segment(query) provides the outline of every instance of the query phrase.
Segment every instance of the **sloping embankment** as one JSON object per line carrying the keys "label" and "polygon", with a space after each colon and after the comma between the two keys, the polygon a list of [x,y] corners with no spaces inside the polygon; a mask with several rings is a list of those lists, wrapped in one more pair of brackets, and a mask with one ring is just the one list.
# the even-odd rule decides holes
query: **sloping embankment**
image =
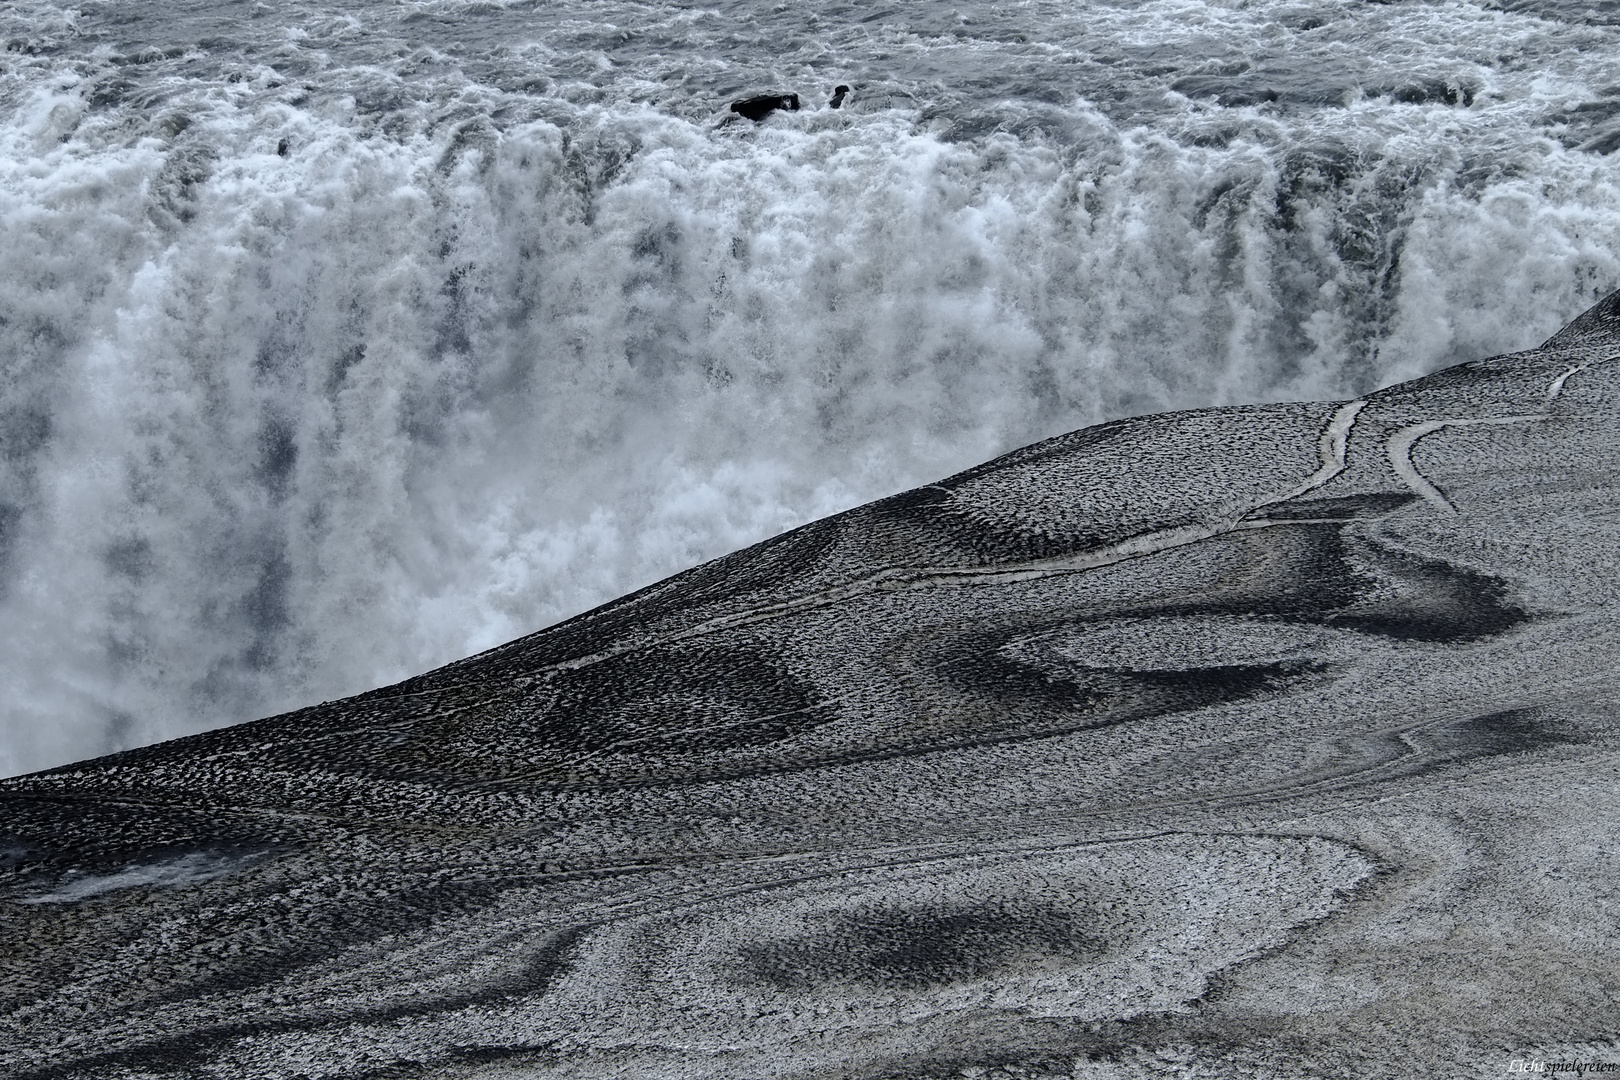
{"label": "sloping embankment", "polygon": [[1620,293],[1534,351],[1468,364],[1355,401],[1198,411],[1123,421],[1035,445],[947,480],[794,531],[488,653],[356,698],[0,784],[0,1070],[10,1077],[933,1076],[1003,1065],[1015,1075],[1502,1075],[1513,1058],[1598,1060],[1619,1046],[1620,934],[1616,934],[1620,747],[1620,492]]}

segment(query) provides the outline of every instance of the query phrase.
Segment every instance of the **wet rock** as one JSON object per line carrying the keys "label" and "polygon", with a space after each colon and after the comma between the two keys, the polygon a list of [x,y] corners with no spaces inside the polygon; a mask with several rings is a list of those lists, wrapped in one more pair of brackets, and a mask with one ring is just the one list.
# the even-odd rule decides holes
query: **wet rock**
{"label": "wet rock", "polygon": [[758,123],[773,111],[800,111],[799,96],[795,93],[760,95],[732,103],[729,110]]}

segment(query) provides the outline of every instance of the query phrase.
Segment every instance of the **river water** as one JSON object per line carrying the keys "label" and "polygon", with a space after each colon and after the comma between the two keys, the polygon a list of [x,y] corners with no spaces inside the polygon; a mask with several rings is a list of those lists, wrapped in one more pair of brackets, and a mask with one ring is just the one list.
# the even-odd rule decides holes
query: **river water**
{"label": "river water", "polygon": [[[22,772],[356,692],[483,649],[802,522],[948,473],[1036,439],[1109,418],[1193,406],[1352,395],[1461,360],[1536,344],[1620,278],[1620,4],[1173,0],[831,3],[150,0],[77,4],[13,0],[0,7],[0,704],[0,774]],[[759,91],[797,91],[804,110],[727,123],[729,101]],[[825,107],[836,84],[853,87],[843,109]]]}

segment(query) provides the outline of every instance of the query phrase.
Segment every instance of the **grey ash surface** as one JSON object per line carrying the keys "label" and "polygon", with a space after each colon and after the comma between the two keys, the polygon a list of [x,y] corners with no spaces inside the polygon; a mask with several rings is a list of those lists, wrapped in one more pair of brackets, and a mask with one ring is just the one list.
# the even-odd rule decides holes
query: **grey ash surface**
{"label": "grey ash surface", "polygon": [[949,479],[819,522],[663,582],[564,624],[390,688],[270,719],[0,783],[0,1073],[12,1078],[541,1076],[698,1077],[1184,1076],[1504,1076],[1510,1058],[1610,1060],[1620,1045],[1620,839],[1616,557],[1620,301],[1611,296],[1538,350],[1471,363],[1352,402],[1231,408],[1119,421],[1029,447]]}

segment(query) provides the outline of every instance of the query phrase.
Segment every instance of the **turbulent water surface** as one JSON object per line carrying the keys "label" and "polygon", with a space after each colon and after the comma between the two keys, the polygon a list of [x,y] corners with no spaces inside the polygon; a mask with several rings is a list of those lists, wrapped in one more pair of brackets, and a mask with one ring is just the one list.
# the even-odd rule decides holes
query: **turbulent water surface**
{"label": "turbulent water surface", "polygon": [[[1534,345],[1620,278],[1620,4],[1606,3],[1115,2],[792,4],[190,2],[59,4],[13,0],[0,15],[0,627],[0,772],[20,772],[353,692],[484,648],[771,533],[1087,422],[1181,406],[1354,395],[1464,358]],[[723,124],[735,96],[773,89],[800,93],[805,111]],[[823,107],[837,83],[854,87],[844,109]]]}

